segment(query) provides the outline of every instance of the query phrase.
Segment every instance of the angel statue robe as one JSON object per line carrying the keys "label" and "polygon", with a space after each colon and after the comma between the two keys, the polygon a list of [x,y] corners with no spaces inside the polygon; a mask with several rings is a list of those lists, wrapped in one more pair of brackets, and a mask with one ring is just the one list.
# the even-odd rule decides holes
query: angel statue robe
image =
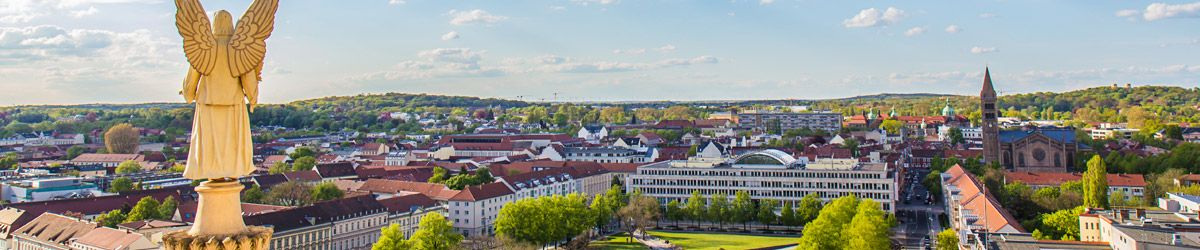
{"label": "angel statue robe", "polygon": [[234,29],[229,13],[221,10],[215,15],[215,22],[210,28],[207,15],[197,0],[175,0],[178,7],[177,23],[180,33],[184,38],[184,51],[191,65],[183,86],[182,94],[187,102],[195,104],[189,152],[184,177],[190,179],[236,178],[250,174],[254,169],[252,135],[248,116],[257,102],[258,88],[265,49],[264,41],[269,35],[273,26],[274,11],[279,0],[255,0]]}

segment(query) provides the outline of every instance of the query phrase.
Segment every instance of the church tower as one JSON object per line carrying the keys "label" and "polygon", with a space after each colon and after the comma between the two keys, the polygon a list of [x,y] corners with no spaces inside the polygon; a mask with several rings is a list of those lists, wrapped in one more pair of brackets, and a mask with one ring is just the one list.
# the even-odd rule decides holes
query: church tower
{"label": "church tower", "polygon": [[983,141],[983,154],[985,163],[989,164],[996,163],[1000,163],[1000,144],[998,140],[999,129],[997,120],[998,116],[997,96],[990,78],[990,72],[985,66],[985,75],[982,89],[980,93],[981,104],[980,108],[981,112],[981,126]]}

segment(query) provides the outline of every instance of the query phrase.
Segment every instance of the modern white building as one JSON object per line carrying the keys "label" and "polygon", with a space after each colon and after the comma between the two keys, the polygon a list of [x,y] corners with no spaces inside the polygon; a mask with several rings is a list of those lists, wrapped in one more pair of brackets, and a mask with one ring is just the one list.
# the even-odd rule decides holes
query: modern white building
{"label": "modern white building", "polygon": [[777,126],[783,131],[802,128],[807,128],[815,130],[823,130],[829,132],[836,132],[842,128],[843,117],[841,113],[825,112],[790,113],[780,112],[765,112],[754,110],[750,110],[737,114],[738,125],[742,127],[752,128],[764,130]]}
{"label": "modern white building", "polygon": [[731,197],[738,191],[748,191],[754,200],[769,199],[787,202],[797,202],[809,193],[817,193],[822,200],[827,201],[846,195],[854,195],[860,198],[875,200],[881,204],[884,211],[894,212],[898,192],[895,170],[882,163],[866,163],[851,159],[819,159],[813,162],[799,161],[792,156],[779,150],[770,149],[742,155],[722,162],[667,161],[638,167],[636,174],[631,175],[627,192],[639,191],[645,194],[659,199],[664,204],[672,200],[686,201],[694,190],[705,196],[723,193]]}
{"label": "modern white building", "polygon": [[59,199],[89,197],[95,194],[99,191],[95,184],[83,182],[81,178],[73,177],[62,177],[60,178],[49,178],[24,180],[5,183],[0,191],[4,200],[10,203],[31,202]]}
{"label": "modern white building", "polygon": [[601,163],[640,163],[649,162],[658,157],[657,150],[650,148],[639,152],[638,150],[618,147],[565,147],[562,152],[564,161],[583,161]]}

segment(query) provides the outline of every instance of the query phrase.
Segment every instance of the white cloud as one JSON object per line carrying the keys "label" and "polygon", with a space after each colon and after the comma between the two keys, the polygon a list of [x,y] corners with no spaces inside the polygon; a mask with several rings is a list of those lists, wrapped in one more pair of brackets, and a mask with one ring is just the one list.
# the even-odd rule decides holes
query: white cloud
{"label": "white cloud", "polygon": [[617,0],[571,0],[571,2],[581,5],[587,6],[588,5],[594,4],[601,5],[610,5],[615,4],[620,2]]}
{"label": "white cloud", "polygon": [[908,30],[904,33],[905,35],[910,37],[919,35],[924,33],[927,30],[923,27],[913,27]]}
{"label": "white cloud", "polygon": [[858,14],[851,18],[843,21],[843,25],[848,28],[860,28],[881,26],[896,23],[902,20],[906,16],[905,11],[891,7],[889,7],[883,11],[873,8],[863,9]]}
{"label": "white cloud", "polygon": [[611,52],[614,54],[620,54],[635,55],[639,55],[644,54],[646,50],[643,48],[640,48],[636,49],[616,49]]}
{"label": "white cloud", "polygon": [[[4,0],[0,2],[0,23],[24,23],[32,21],[33,19],[48,16],[65,16],[80,17],[97,13],[93,5],[102,4],[125,4],[129,3],[148,4],[161,2],[161,0]],[[88,6],[88,8],[80,8],[84,6]]]}
{"label": "white cloud", "polygon": [[993,18],[998,16],[997,14],[991,13],[982,13],[977,17],[982,18]]}
{"label": "white cloud", "polygon": [[674,45],[668,44],[655,49],[660,52],[665,53],[673,52],[676,48]]}
{"label": "white cloud", "polygon": [[1142,13],[1138,10],[1134,9],[1125,9],[1123,10],[1119,10],[1114,14],[1118,17],[1132,17],[1140,15]]}
{"label": "white cloud", "polygon": [[95,7],[89,7],[88,9],[84,10],[71,11],[71,16],[72,16],[76,18],[81,18],[87,16],[93,15],[99,12],[98,11]]}
{"label": "white cloud", "polygon": [[1200,17],[1200,2],[1194,2],[1196,3],[1178,4],[1154,3],[1147,6],[1143,14],[1143,18],[1148,21],[1152,21],[1170,18],[1195,18]]}
{"label": "white cloud", "polygon": [[491,24],[500,22],[508,19],[508,17],[489,14],[488,12],[480,9],[476,9],[467,11],[451,10],[448,13],[452,18],[449,23],[455,25],[480,24]]}
{"label": "white cloud", "polygon": [[970,50],[971,53],[976,54],[982,54],[995,52],[998,50],[994,47],[972,47]]}
{"label": "white cloud", "polygon": [[775,0],[760,0],[760,5],[767,5],[771,4],[775,2]]}
{"label": "white cloud", "polygon": [[455,31],[449,31],[451,32],[446,33],[441,36],[441,40],[446,41],[455,39],[459,38],[459,34]]}
{"label": "white cloud", "polygon": [[478,51],[467,48],[436,48],[438,49],[427,50],[418,52],[417,56],[434,62],[443,62],[458,63],[477,67],[485,51]]}
{"label": "white cloud", "polygon": [[945,28],[945,32],[950,33],[957,33],[961,31],[963,29],[956,25],[950,25]]}
{"label": "white cloud", "polygon": [[388,3],[390,5],[402,5],[407,3],[407,1],[405,0],[389,0]]}

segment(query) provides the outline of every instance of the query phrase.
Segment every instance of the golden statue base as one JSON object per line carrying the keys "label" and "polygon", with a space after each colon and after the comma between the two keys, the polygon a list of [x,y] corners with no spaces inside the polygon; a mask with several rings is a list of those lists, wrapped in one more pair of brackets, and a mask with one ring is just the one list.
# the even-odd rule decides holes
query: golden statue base
{"label": "golden statue base", "polygon": [[242,216],[240,197],[240,191],[244,186],[235,179],[224,179],[203,182],[195,189],[199,195],[199,201],[194,222],[190,230],[182,230],[169,233],[163,236],[163,243],[165,248],[171,250],[193,249],[254,250],[263,250],[268,249],[273,230],[269,228],[256,226],[250,227],[245,226]]}
{"label": "golden statue base", "polygon": [[204,235],[194,236],[187,233],[187,231],[178,231],[169,233],[163,236],[163,247],[168,250],[183,250],[187,249],[198,250],[265,250],[269,249],[270,240],[273,232],[271,228],[256,226],[246,227],[243,232],[237,234],[227,235]]}

